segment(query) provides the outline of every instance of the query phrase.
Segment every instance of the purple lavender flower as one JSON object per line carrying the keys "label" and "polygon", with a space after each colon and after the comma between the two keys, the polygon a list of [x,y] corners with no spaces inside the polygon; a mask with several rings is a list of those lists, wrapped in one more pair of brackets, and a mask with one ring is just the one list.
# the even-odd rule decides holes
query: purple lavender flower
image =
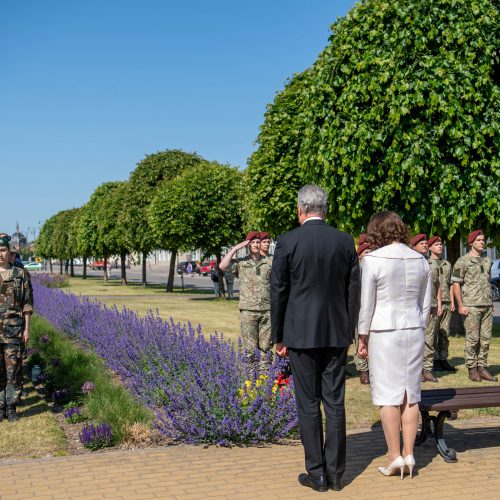
{"label": "purple lavender flower", "polygon": [[42,383],[48,380],[48,375],[44,373],[42,373],[38,375],[37,380],[38,383]]}
{"label": "purple lavender flower", "polygon": [[95,426],[91,423],[84,426],[80,434],[80,440],[84,446],[92,450],[95,450],[112,445],[112,430],[111,426],[107,423],[99,424]]}
{"label": "purple lavender flower", "polygon": [[237,394],[248,379],[254,383],[255,375],[248,375],[241,342],[236,345],[220,334],[214,333],[208,338],[203,335],[199,326],[183,325],[172,320],[164,321],[151,310],[144,318],[127,309],[110,308],[96,301],[44,286],[33,276],[37,313],[47,318],[52,324],[85,347],[100,355],[109,368],[121,378],[133,394],[151,408],[156,417],[155,425],[164,434],[189,443],[210,443],[226,445],[237,443],[253,443],[277,440],[297,431],[297,414],[292,376],[285,391],[277,398],[273,389],[275,381],[283,370],[283,362],[277,360],[271,367],[266,381],[260,385],[258,394],[245,406]]}
{"label": "purple lavender flower", "polygon": [[39,351],[38,349],[34,348],[27,348],[27,352],[26,350],[27,356],[33,356],[33,355],[38,353]]}
{"label": "purple lavender flower", "polygon": [[48,343],[50,341],[50,337],[48,335],[45,335],[41,336],[39,340],[40,340],[40,342],[44,343]]}
{"label": "purple lavender flower", "polygon": [[72,423],[76,423],[84,420],[84,418],[82,414],[81,413],[80,408],[73,406],[65,410],[63,414],[66,419],[70,422]]}
{"label": "purple lavender flower", "polygon": [[68,390],[66,389],[57,389],[53,391],[52,396],[52,400],[53,402],[57,402],[63,400],[68,394]]}
{"label": "purple lavender flower", "polygon": [[60,366],[61,362],[61,360],[59,358],[55,357],[53,358],[51,358],[50,362],[53,367],[57,367]]}
{"label": "purple lavender flower", "polygon": [[81,388],[81,392],[84,394],[88,394],[94,390],[95,388],[95,384],[90,381],[85,381]]}

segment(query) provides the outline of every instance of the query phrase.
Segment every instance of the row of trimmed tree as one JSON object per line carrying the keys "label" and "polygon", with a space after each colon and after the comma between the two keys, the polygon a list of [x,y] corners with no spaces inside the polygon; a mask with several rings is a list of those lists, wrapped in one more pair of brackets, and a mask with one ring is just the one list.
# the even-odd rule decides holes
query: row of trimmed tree
{"label": "row of trimmed tree", "polygon": [[[273,236],[296,226],[296,192],[307,182],[323,185],[329,194],[329,222],[356,235],[364,230],[373,212],[395,209],[414,231],[439,234],[448,241],[448,256],[452,262],[459,256],[460,238],[480,226],[494,244],[500,244],[500,5],[498,0],[367,0],[357,3],[346,17],[333,24],[330,42],[313,65],[304,72],[293,76],[267,109],[254,152],[245,171],[205,161],[199,156],[171,150],[145,157],[125,183],[107,183],[97,189],[84,208],[58,213],[43,226],[38,248],[41,254],[68,260],[75,256],[123,254],[133,251],[145,254],[158,247],[175,252],[181,249],[203,248],[214,254],[240,239],[242,229],[268,229]],[[169,282],[171,290],[174,264],[172,258]]]}
{"label": "row of trimmed tree", "polygon": [[236,168],[205,160],[199,156],[178,150],[168,150],[146,156],[137,166],[127,181],[105,183],[96,188],[85,206],[59,212],[47,220],[42,227],[36,243],[36,251],[41,257],[60,259],[60,273],[64,265],[67,273],[74,275],[73,260],[80,257],[83,261],[83,277],[87,276],[87,263],[90,258],[103,258],[105,270],[108,258],[115,255],[120,255],[122,283],[126,284],[126,256],[132,253],[142,254],[142,285],[147,285],[146,257],[154,249],[161,248],[169,251],[171,255],[167,289],[172,292],[177,252],[199,249],[220,259],[222,247],[242,238],[242,173]]}

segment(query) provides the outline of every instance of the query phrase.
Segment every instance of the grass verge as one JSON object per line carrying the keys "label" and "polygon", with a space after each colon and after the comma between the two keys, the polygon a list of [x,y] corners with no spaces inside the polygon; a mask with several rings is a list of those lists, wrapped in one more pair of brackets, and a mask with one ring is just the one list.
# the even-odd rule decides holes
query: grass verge
{"label": "grass verge", "polygon": [[[115,380],[100,358],[93,353],[85,350],[73,342],[63,333],[56,329],[46,319],[33,315],[30,345],[39,351],[35,356],[40,356],[44,372],[48,377],[46,387],[49,395],[56,391],[64,390],[68,392],[58,401],[62,403],[71,400],[76,400],[84,404],[86,416],[95,423],[107,423],[111,425],[113,433],[113,445],[128,439],[129,429],[136,423],[148,423],[152,420],[149,410],[133,398],[131,394]],[[87,381],[92,382],[95,387],[89,394],[82,394],[81,387]]]}

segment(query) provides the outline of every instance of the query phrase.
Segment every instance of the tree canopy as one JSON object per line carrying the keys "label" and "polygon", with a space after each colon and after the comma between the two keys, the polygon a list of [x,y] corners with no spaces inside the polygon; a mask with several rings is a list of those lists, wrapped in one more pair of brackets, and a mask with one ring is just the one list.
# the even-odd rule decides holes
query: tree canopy
{"label": "tree canopy", "polygon": [[500,22],[498,2],[491,0],[367,0],[357,4],[346,17],[333,24],[330,42],[311,68],[302,74],[294,76],[268,109],[258,139],[258,149],[249,160],[247,208],[253,210],[256,221],[278,232],[293,227],[296,189],[301,184],[314,181],[324,186],[329,194],[329,220],[343,229],[359,233],[376,210],[391,209],[397,211],[414,230],[437,232],[450,237],[479,226],[492,236],[497,232],[500,219],[500,87]]}

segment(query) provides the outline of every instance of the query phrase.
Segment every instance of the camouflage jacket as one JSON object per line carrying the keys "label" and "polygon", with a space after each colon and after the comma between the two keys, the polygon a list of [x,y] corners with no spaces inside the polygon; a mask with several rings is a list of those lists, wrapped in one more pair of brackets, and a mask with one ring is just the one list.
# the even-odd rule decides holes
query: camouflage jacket
{"label": "camouflage jacket", "polygon": [[237,259],[233,267],[233,274],[238,277],[240,281],[239,285],[240,291],[239,306],[239,310],[266,311],[270,310],[270,281],[272,260],[266,257],[262,257],[258,260],[252,259],[250,255],[245,257]]}
{"label": "camouflage jacket", "polygon": [[440,261],[437,259],[428,259],[429,267],[431,271],[432,291],[431,307],[436,308],[438,305],[437,296],[440,284],[440,273],[439,275]]}
{"label": "camouflage jacket", "polygon": [[23,330],[23,313],[33,313],[33,295],[30,276],[28,272],[23,269],[17,267],[13,267],[5,271],[0,271],[0,343],[21,343]]}
{"label": "camouflage jacket", "polygon": [[462,284],[462,298],[464,306],[492,306],[492,297],[490,280],[491,262],[488,257],[473,257],[470,253],[461,257],[457,260],[453,269],[451,281]]}
{"label": "camouflage jacket", "polygon": [[440,260],[439,275],[440,282],[442,291],[442,302],[445,304],[450,304],[451,302],[450,290],[451,280],[452,267],[450,263],[446,260]]}

